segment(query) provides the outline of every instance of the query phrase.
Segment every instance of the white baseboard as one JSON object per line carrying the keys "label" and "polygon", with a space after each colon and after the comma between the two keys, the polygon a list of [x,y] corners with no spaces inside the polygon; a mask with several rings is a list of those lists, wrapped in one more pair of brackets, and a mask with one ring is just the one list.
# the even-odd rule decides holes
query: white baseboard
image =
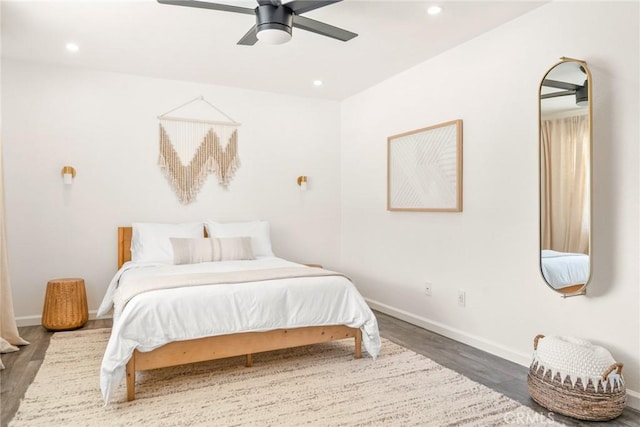
{"label": "white baseboard", "polygon": [[[449,326],[390,306],[368,298],[365,299],[371,308],[399,319],[460,342],[466,344],[528,368],[531,362],[531,354],[520,353],[496,343]],[[627,389],[627,406],[640,411],[640,393]]]}
{"label": "white baseboard", "polygon": [[639,411],[640,411],[640,393],[636,391],[627,389],[627,406]]}
{"label": "white baseboard", "polygon": [[18,327],[31,326],[41,325],[41,315],[35,315],[33,316],[24,316],[16,317],[16,322]]}
{"label": "white baseboard", "polygon": [[[29,326],[34,326],[41,325],[42,315],[33,315],[31,316],[26,316],[16,317],[16,322],[18,327]],[[93,320],[96,319],[97,310],[89,310],[89,320]],[[107,316],[104,316],[99,319],[111,318],[111,314]]]}
{"label": "white baseboard", "polygon": [[367,298],[365,299],[371,308],[431,331],[463,343],[524,366],[529,367],[531,360],[532,354],[519,353],[495,343],[441,323],[390,306]]}

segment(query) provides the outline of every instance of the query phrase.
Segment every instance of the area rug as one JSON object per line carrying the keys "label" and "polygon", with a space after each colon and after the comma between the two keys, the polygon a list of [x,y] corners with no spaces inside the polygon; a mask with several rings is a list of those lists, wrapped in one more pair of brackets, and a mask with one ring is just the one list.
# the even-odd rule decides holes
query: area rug
{"label": "area rug", "polygon": [[54,333],[40,370],[28,390],[10,426],[243,426],[404,426],[457,426],[554,425],[553,420],[426,358],[384,339],[381,354],[374,360],[366,356],[354,361],[352,339],[254,355],[254,367],[246,368],[242,357],[160,369],[137,373],[136,401],[127,402],[124,383],[115,393],[112,403],[104,407],[99,390],[99,371],[102,355],[110,334],[109,329]]}

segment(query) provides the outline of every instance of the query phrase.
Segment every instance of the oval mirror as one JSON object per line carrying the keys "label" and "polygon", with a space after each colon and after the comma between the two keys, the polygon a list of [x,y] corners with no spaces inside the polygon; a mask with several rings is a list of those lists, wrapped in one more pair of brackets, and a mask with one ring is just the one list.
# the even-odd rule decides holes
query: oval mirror
{"label": "oval mirror", "polygon": [[592,84],[591,75],[584,61],[562,57],[562,61],[555,65],[544,75],[539,88],[539,164],[540,204],[540,269],[545,282],[553,289],[565,296],[584,295],[591,275],[591,201],[592,129]]}

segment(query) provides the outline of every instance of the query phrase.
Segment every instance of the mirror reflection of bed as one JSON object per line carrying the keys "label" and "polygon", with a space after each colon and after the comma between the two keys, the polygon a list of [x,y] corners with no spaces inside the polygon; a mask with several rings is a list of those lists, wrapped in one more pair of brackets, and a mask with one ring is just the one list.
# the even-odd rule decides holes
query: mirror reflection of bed
{"label": "mirror reflection of bed", "polygon": [[540,116],[539,138],[540,164],[539,174],[540,190],[540,269],[545,282],[553,289],[565,295],[583,294],[590,277],[591,185],[591,85],[590,74],[584,62],[563,57],[561,62],[552,67],[542,79],[539,98]]}
{"label": "mirror reflection of bed", "polygon": [[543,276],[549,285],[550,285],[556,290],[563,293],[571,293],[579,291],[585,285],[588,280],[589,274],[589,255],[578,253],[559,252],[551,250],[541,250],[541,266]]}

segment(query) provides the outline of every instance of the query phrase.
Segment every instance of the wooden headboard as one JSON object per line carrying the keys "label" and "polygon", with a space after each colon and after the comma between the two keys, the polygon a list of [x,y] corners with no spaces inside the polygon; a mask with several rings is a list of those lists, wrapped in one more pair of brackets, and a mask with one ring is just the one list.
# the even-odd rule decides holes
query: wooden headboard
{"label": "wooden headboard", "polygon": [[[132,227],[118,227],[118,256],[117,261],[118,265],[118,269],[120,269],[124,263],[131,260],[131,251],[132,231]],[[208,237],[206,228],[204,227],[204,232],[203,236]]]}
{"label": "wooden headboard", "polygon": [[132,227],[118,227],[118,256],[117,260],[118,264],[118,269],[120,269],[124,263],[131,260],[131,253]]}

